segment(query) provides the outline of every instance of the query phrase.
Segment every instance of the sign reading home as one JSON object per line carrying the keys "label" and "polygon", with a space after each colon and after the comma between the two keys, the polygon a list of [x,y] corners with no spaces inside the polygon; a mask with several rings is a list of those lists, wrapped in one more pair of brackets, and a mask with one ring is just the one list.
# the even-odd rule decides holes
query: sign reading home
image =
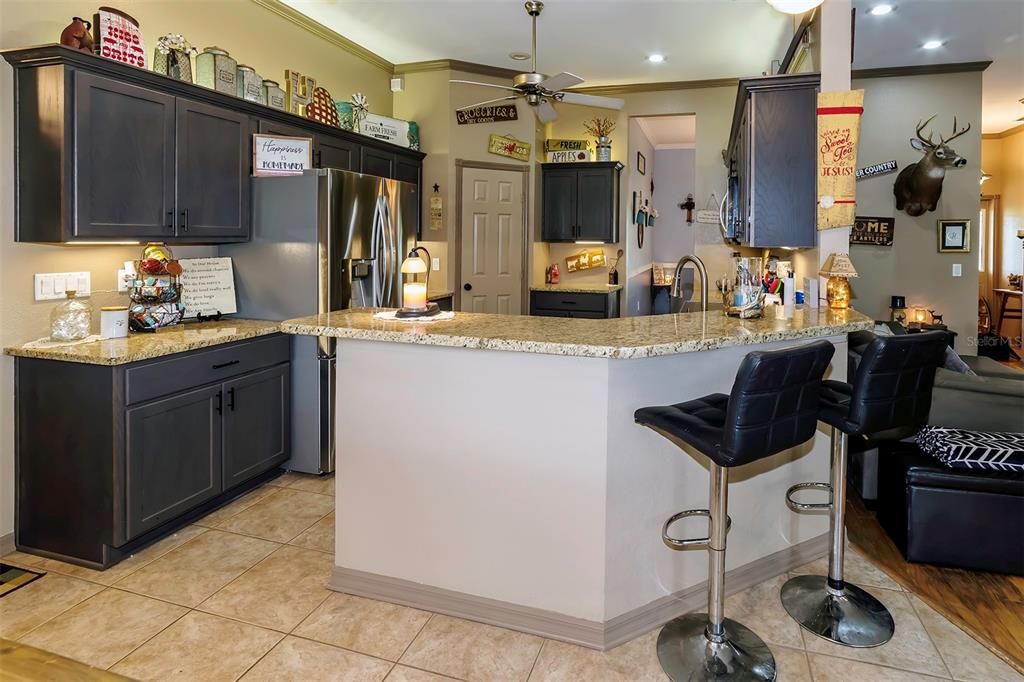
{"label": "sign reading home", "polygon": [[854,222],[850,237],[850,244],[886,246],[892,246],[895,222],[893,217],[863,217],[857,216]]}
{"label": "sign reading home", "polygon": [[305,169],[312,168],[312,138],[300,137],[289,137],[254,134],[253,139],[253,176],[280,176],[301,175]]}
{"label": "sign reading home", "polygon": [[856,179],[859,180],[867,178],[891,173],[897,171],[897,163],[895,159],[881,163],[872,165],[862,168],[856,169]]}
{"label": "sign reading home", "polygon": [[514,104],[500,105],[476,107],[470,109],[458,110],[456,112],[457,123],[461,125],[470,124],[512,121],[518,120],[518,111]]}

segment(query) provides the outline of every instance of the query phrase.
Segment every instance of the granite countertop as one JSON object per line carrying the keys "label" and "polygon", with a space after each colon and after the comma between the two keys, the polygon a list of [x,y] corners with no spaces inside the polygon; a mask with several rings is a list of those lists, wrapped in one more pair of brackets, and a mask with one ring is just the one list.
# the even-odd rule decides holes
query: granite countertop
{"label": "granite countertop", "polygon": [[675,314],[601,320],[467,313],[459,312],[453,320],[432,322],[406,322],[373,318],[374,309],[356,309],[289,320],[281,323],[281,330],[287,333],[363,340],[599,358],[634,359],[788,340],[824,337],[873,328],[873,319],[853,310],[811,309],[800,307],[789,320],[768,317],[748,320],[727,317],[721,312]]}
{"label": "granite countertop", "polygon": [[541,291],[565,293],[589,293],[608,294],[622,289],[624,285],[615,285],[599,283],[583,284],[558,283],[560,284],[543,284],[529,287],[531,291]]}
{"label": "granite countertop", "polygon": [[39,348],[27,348],[23,346],[12,346],[4,349],[5,354],[22,357],[111,366],[131,363],[206,347],[214,346],[280,332],[280,322],[243,319],[225,319],[220,321],[198,323],[188,322],[153,333],[132,333],[126,338],[101,340],[71,345],[58,345]]}

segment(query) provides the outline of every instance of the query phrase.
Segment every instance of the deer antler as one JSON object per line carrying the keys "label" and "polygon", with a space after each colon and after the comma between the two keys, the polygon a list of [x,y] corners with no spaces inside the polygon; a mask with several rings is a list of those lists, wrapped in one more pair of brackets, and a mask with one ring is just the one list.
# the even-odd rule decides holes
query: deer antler
{"label": "deer antler", "polygon": [[922,142],[932,147],[936,146],[932,139],[932,135],[930,132],[927,138],[922,136],[922,130],[935,118],[935,114],[923,122],[919,121],[915,133],[917,138]]}
{"label": "deer antler", "polygon": [[941,144],[946,144],[956,138],[964,134],[970,130],[971,127],[969,123],[963,130],[957,131],[957,118],[954,114],[953,131],[953,135],[948,138],[941,138]]}

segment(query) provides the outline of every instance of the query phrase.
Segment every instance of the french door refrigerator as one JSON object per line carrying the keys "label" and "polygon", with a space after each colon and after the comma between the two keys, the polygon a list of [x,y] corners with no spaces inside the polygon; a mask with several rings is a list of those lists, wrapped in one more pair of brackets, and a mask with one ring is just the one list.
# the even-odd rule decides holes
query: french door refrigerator
{"label": "french door refrigerator", "polygon": [[[399,307],[401,303],[401,262],[415,243],[418,214],[417,186],[410,183],[334,169],[306,170],[302,176],[252,178],[253,238],[247,243],[220,247],[220,254],[232,257],[240,316],[278,321],[353,307]],[[292,439],[290,469],[315,474],[335,470],[334,394],[347,388],[335,386],[335,339],[293,336],[291,361]]]}

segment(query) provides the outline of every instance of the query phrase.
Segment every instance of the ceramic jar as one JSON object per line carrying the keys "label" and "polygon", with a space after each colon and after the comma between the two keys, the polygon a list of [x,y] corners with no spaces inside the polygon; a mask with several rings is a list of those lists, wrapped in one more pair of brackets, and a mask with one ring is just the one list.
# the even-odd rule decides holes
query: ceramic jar
{"label": "ceramic jar", "polygon": [[204,49],[204,51],[196,57],[196,69],[195,79],[197,84],[237,97],[236,75],[237,61],[230,57],[228,52],[220,48],[211,46]]}

